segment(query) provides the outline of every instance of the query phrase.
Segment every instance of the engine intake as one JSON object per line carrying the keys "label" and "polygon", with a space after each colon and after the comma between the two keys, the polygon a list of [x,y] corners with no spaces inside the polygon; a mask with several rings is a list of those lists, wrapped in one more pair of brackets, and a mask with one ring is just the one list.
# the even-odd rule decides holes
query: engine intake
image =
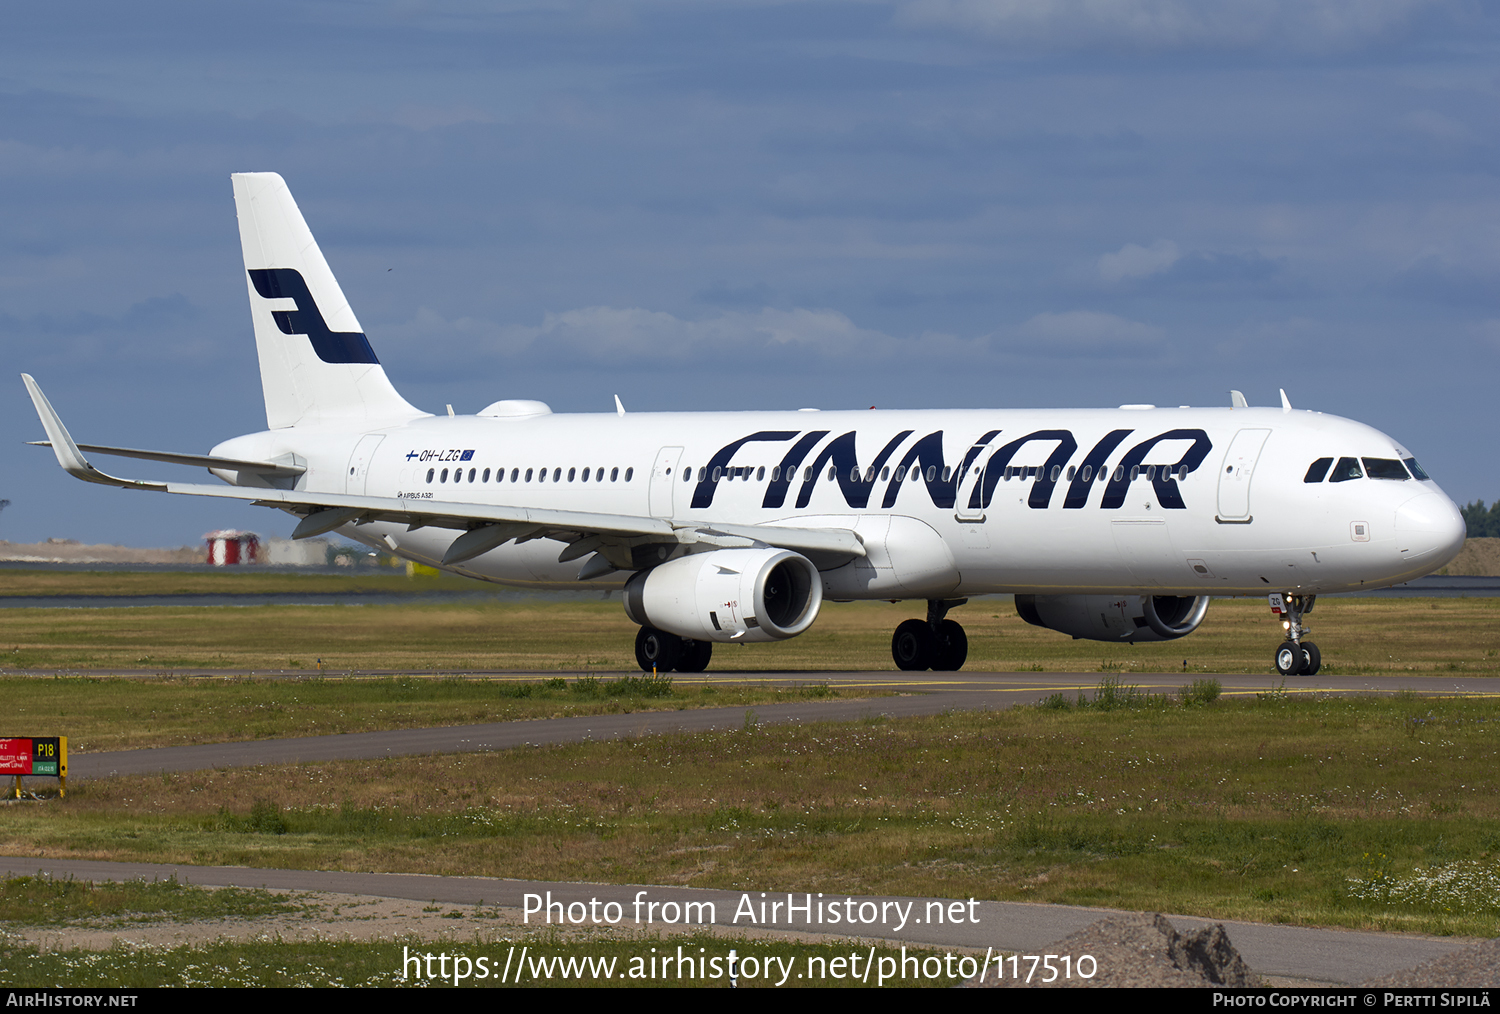
{"label": "engine intake", "polygon": [[783,640],[804,632],[814,622],[822,602],[822,584],[816,569],[807,558],[787,550],[763,549],[723,549],[680,557],[633,576],[624,587],[625,612],[634,622],[696,640],[752,642]]}
{"label": "engine intake", "polygon": [[1072,595],[1064,596],[1015,595],[1017,613],[1029,623],[1068,634],[1075,638],[1108,641],[1146,642],[1171,640],[1191,634],[1202,622],[1209,602],[1209,597]]}

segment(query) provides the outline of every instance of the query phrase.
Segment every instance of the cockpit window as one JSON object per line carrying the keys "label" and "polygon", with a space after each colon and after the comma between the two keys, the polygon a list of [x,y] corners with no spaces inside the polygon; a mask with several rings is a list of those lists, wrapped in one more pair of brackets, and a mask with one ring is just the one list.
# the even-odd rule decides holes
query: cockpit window
{"label": "cockpit window", "polygon": [[1430,481],[1430,476],[1425,472],[1414,457],[1410,457],[1402,460],[1415,478],[1424,481]]}
{"label": "cockpit window", "polygon": [[1374,458],[1367,457],[1363,459],[1367,474],[1370,478],[1377,479],[1407,480],[1409,476],[1405,468],[1399,460]]}
{"label": "cockpit window", "polygon": [[1333,461],[1333,457],[1322,457],[1313,462],[1309,468],[1304,479],[1304,483],[1322,483]]}
{"label": "cockpit window", "polygon": [[1329,480],[1331,482],[1341,482],[1349,480],[1362,478],[1363,474],[1358,459],[1351,457],[1341,457],[1334,468]]}

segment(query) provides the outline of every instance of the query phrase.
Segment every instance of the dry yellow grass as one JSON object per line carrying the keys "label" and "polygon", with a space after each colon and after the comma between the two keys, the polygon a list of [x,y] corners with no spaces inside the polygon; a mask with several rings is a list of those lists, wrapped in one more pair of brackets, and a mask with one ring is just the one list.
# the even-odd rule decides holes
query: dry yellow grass
{"label": "dry yellow grass", "polygon": [[909,720],[767,728],[446,757],[417,757],[112,779],[80,785],[64,804],[12,809],[0,834],[0,849],[17,854],[301,868],[395,871],[626,883],[674,883],[742,889],[1036,900],[1247,919],[1494,935],[1500,903],[1487,887],[1445,907],[1374,903],[1351,894],[1350,878],[1405,877],[1418,867],[1475,864],[1494,870],[1500,853],[1496,702],[1408,698],[1235,700],[1192,709],[1160,702],[1111,712],[1016,710]]}
{"label": "dry yellow grass", "polygon": [[[328,670],[463,671],[507,670],[581,672],[634,670],[634,627],[616,600],[559,602],[483,600],[463,604],[39,610],[7,610],[0,614],[0,660],[7,670],[190,672],[215,669],[316,672],[320,658]],[[1077,640],[1022,622],[1008,599],[977,599],[951,613],[968,630],[970,670],[1183,672],[1266,673],[1282,633],[1263,599],[1215,600],[1198,632],[1174,642],[1133,645]],[[1309,618],[1328,673],[1487,674],[1500,672],[1500,599],[1421,599],[1323,598]],[[888,643],[898,622],[923,612],[921,603],[828,603],[808,634],[777,644],[716,646],[711,672],[819,672],[893,669]]]}

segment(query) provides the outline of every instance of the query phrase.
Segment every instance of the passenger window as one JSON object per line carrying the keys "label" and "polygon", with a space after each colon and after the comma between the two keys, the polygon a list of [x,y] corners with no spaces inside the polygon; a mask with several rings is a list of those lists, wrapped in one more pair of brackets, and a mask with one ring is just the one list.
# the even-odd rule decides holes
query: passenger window
{"label": "passenger window", "polygon": [[1322,483],[1333,461],[1333,457],[1324,457],[1316,460],[1311,464],[1304,478],[1304,483]]}
{"label": "passenger window", "polygon": [[482,480],[484,483],[488,483],[490,479],[491,470],[487,468],[483,470],[482,476]]}
{"label": "passenger window", "polygon": [[468,481],[472,483],[475,481],[476,469],[470,468],[468,476]]}
{"label": "passenger window", "polygon": [[683,482],[691,482],[692,480],[693,469],[689,466],[683,470]]}
{"label": "passenger window", "polygon": [[576,468],[571,467],[568,471],[568,481],[571,482],[575,481],[576,477]]}
{"label": "passenger window", "polygon": [[628,482],[632,480],[633,474],[633,467],[627,467],[625,474],[625,481]]}
{"label": "passenger window", "polygon": [[930,483],[934,481],[936,477],[936,466],[928,466],[925,475],[926,481]]}
{"label": "passenger window", "polygon": [[773,466],[771,473],[771,481],[776,482],[780,481],[781,473],[781,466]]}
{"label": "passenger window", "polygon": [[1367,457],[1363,459],[1367,476],[1373,479],[1405,480],[1409,478],[1405,468],[1399,460],[1374,458]]}
{"label": "passenger window", "polygon": [[528,484],[532,481],[533,477],[533,469],[528,468],[525,473],[525,480]]}
{"label": "passenger window", "polygon": [[1342,457],[1338,461],[1329,480],[1331,482],[1340,482],[1363,478],[1363,473],[1357,459],[1352,457]]}
{"label": "passenger window", "polygon": [[1081,480],[1085,483],[1091,481],[1093,473],[1093,466],[1089,465],[1084,465],[1081,475]]}
{"label": "passenger window", "polygon": [[614,482],[618,480],[618,475],[619,471],[618,467],[612,467],[610,474],[610,481]]}
{"label": "passenger window", "polygon": [[831,481],[835,480],[837,476],[837,470],[836,466],[830,465],[828,476],[828,480]]}
{"label": "passenger window", "polygon": [[561,477],[561,467],[554,468],[553,477],[553,481],[556,482],[560,481]]}
{"label": "passenger window", "polygon": [[[511,471],[510,481],[514,483],[518,480],[519,469],[514,467]],[[526,481],[530,482],[530,471],[528,470],[526,477]]]}
{"label": "passenger window", "polygon": [[441,472],[439,481],[443,483],[447,483],[449,471],[446,467]]}
{"label": "passenger window", "polygon": [[582,471],[580,477],[580,481],[585,482],[589,480],[591,469],[586,467]]}
{"label": "passenger window", "polygon": [[1415,478],[1422,481],[1430,481],[1430,476],[1425,472],[1414,457],[1410,457],[1402,460]]}
{"label": "passenger window", "polygon": [[430,467],[427,473],[426,480],[428,484],[432,484],[435,474],[435,470]]}
{"label": "passenger window", "polygon": [[756,481],[763,481],[765,477],[765,470],[764,466],[760,466],[757,470],[756,477]]}

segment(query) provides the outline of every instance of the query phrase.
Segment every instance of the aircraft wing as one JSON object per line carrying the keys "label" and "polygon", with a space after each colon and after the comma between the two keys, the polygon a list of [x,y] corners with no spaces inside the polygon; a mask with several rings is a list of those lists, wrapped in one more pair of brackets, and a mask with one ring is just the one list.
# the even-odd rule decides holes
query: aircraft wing
{"label": "aircraft wing", "polygon": [[[462,531],[441,561],[447,566],[464,562],[513,540],[552,539],[567,544],[559,555],[559,563],[592,555],[580,571],[580,580],[651,564],[662,544],[683,545],[699,543],[716,547],[744,547],[761,544],[803,553],[821,567],[835,566],[867,553],[853,530],[796,528],[773,525],[723,525],[614,514],[418,499],[126,479],[101,472],[88,462],[33,378],[22,375],[59,463],[68,473],[86,481],[125,488],[234,499],[285,510],[301,517],[292,538],[309,538],[346,525],[379,522],[406,524],[409,531],[428,526]],[[196,459],[201,457],[152,452],[153,460]]]}
{"label": "aircraft wing", "polygon": [[[104,445],[78,444],[76,449],[86,452],[208,468],[221,468],[239,471],[247,471],[270,477],[289,477],[303,474],[306,470],[302,465],[273,462],[251,461],[212,456],[116,447]],[[28,445],[52,447],[52,441],[27,441]]]}

